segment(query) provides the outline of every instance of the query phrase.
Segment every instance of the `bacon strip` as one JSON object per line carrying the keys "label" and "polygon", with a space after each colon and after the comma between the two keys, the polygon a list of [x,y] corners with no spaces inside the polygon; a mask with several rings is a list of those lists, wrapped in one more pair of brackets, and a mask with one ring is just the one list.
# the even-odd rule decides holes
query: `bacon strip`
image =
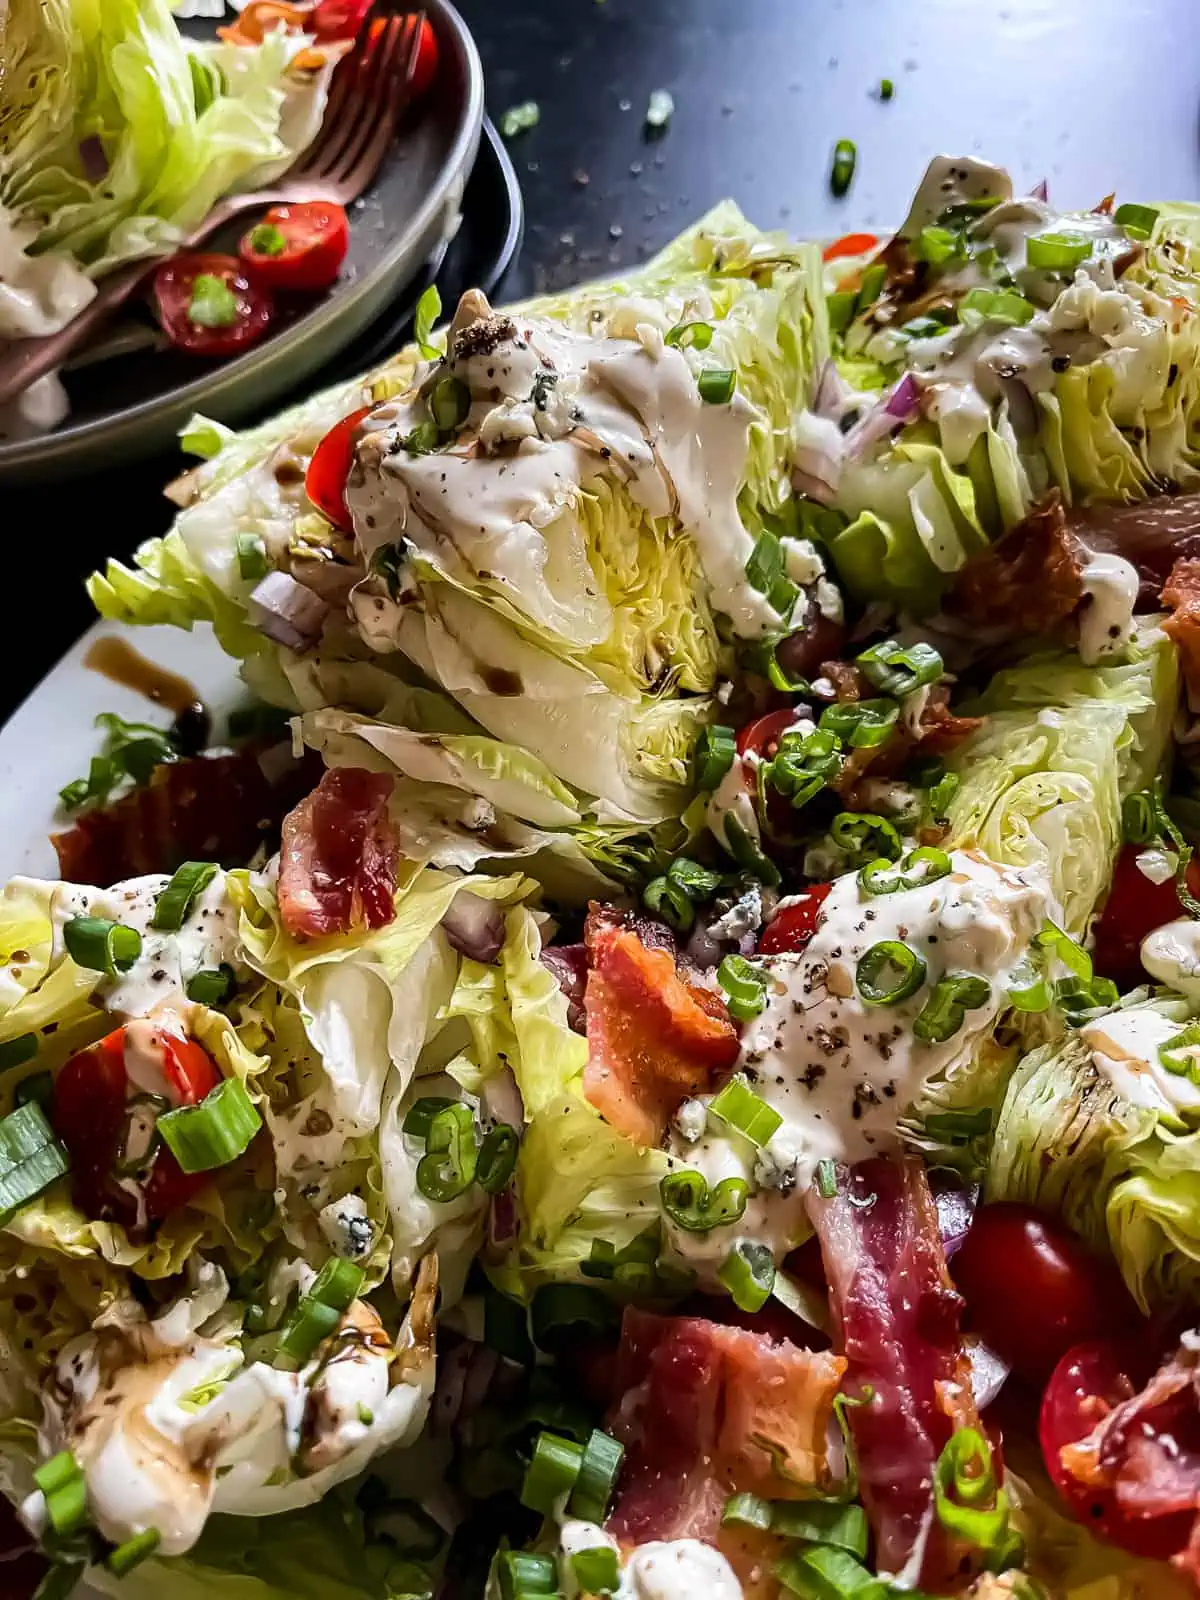
{"label": "bacon strip", "polygon": [[282,830],[278,894],[283,924],[292,937],[302,939],[346,932],[359,922],[376,929],[393,919],[398,849],[386,807],[394,784],[391,776],[354,768],[338,768],[326,772],[317,788],[285,818]]}
{"label": "bacon strip", "polygon": [[1190,706],[1193,710],[1200,709],[1200,557],[1181,557],[1175,561],[1162,593],[1163,604],[1171,609],[1171,614],[1163,623],[1164,630],[1177,646]]}
{"label": "bacon strip", "polygon": [[51,836],[62,879],[104,887],[143,874],[171,872],[186,860],[215,860],[228,867],[247,863],[260,848],[275,849],[283,817],[314,785],[322,768],[318,757],[277,761],[278,749],[272,749],[268,777],[263,765],[264,747],[257,744],[228,755],[202,756],[157,766],[147,783],[106,806],[84,812],[70,829]]}
{"label": "bacon strip", "polygon": [[848,1411],[856,1450],[862,1496],[876,1536],[878,1569],[886,1573],[919,1578],[923,1586],[938,1589],[957,1572],[961,1550],[951,1549],[935,1519],[932,1489],[934,1465],[951,1434],[957,1427],[979,1425],[968,1365],[958,1332],[962,1302],[950,1283],[938,1222],[923,1163],[915,1157],[870,1160],[838,1171],[838,1192],[829,1200],[812,1193],[808,1209],[818,1236],[842,1350],[849,1366],[844,1391],[865,1403]]}
{"label": "bacon strip", "polygon": [[1072,618],[1083,596],[1082,574],[1084,559],[1081,541],[1069,529],[1061,497],[1056,489],[988,549],[971,557],[957,574],[944,602],[944,610],[975,627],[995,634],[997,640],[1023,636],[1052,635]]}

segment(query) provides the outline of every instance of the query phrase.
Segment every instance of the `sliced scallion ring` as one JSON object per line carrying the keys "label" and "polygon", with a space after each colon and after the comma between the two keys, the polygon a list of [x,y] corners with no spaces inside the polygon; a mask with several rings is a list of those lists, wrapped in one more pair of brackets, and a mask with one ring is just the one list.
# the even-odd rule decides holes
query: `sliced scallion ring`
{"label": "sliced scallion ring", "polygon": [[899,705],[894,701],[881,698],[829,705],[822,711],[819,724],[820,730],[833,733],[852,748],[870,748],[885,742],[899,718]]}
{"label": "sliced scallion ring", "polygon": [[1193,1022],[1159,1046],[1157,1058],[1166,1071],[1178,1076],[1185,1076],[1200,1085],[1200,1022]]}
{"label": "sliced scallion ring", "polygon": [[187,982],[186,995],[189,1000],[210,1008],[221,1007],[236,991],[236,974],[228,964],[223,963],[217,968],[200,970]]}
{"label": "sliced scallion ring", "polygon": [[689,932],[695,920],[695,910],[691,899],[683,886],[664,875],[649,881],[643,892],[643,902],[649,911],[680,933]]}
{"label": "sliced scallion ring", "polygon": [[856,298],[856,313],[861,315],[865,311],[879,298],[887,279],[887,268],[884,262],[873,262],[863,270]]}
{"label": "sliced scallion ring", "polygon": [[826,296],[826,304],[830,327],[834,333],[842,333],[849,327],[854,319],[857,303],[857,293],[853,291],[836,291]]}
{"label": "sliced scallion ring", "polygon": [[259,534],[242,532],[236,536],[236,552],[240,577],[248,581],[258,581],[266,577],[269,567],[265,542]]}
{"label": "sliced scallion ring", "polygon": [[408,1111],[402,1125],[403,1133],[421,1141],[426,1140],[434,1117],[440,1112],[457,1103],[448,1097],[426,1096],[417,1100]]}
{"label": "sliced scallion ring", "polygon": [[834,146],[830,175],[830,188],[834,196],[840,198],[846,194],[852,182],[857,162],[857,148],[854,142],[848,139],[839,139]]}
{"label": "sliced scallion ring", "polygon": [[115,978],[133,966],[141,952],[142,940],[138,930],[105,918],[83,915],[69,919],[63,927],[63,938],[68,953],[78,965]]}
{"label": "sliced scallion ring", "polygon": [[707,725],[701,732],[696,744],[694,757],[695,779],[697,789],[707,792],[715,791],[733,763],[736,753],[734,729],[720,725]]}
{"label": "sliced scallion ring", "polygon": [[584,1447],[579,1472],[572,1491],[569,1506],[571,1515],[590,1522],[603,1523],[624,1455],[624,1447],[610,1435],[598,1429],[593,1429]]}
{"label": "sliced scallion ring", "polygon": [[780,880],[778,869],[763,853],[755,840],[737,816],[729,812],[724,818],[724,841],[727,849],[739,866],[768,886],[776,886]]}
{"label": "sliced scallion ring", "polygon": [[1038,270],[1061,271],[1071,271],[1092,255],[1093,242],[1084,235],[1068,231],[1052,231],[1028,237],[1026,241],[1026,259],[1029,266]]}
{"label": "sliced scallion ring", "polygon": [[679,323],[672,327],[664,337],[664,342],[668,347],[706,349],[711,343],[714,329],[710,323],[700,320]]}
{"label": "sliced scallion ring", "polygon": [[781,1502],[773,1507],[771,1530],[787,1538],[845,1550],[862,1560],[867,1554],[869,1528],[865,1511],[861,1505],[817,1501]]}
{"label": "sliced scallion ring", "polygon": [[1159,215],[1158,209],[1135,203],[1124,203],[1116,208],[1113,220],[1133,239],[1142,242],[1149,240],[1157,223]]}
{"label": "sliced scallion ring", "polygon": [[728,1497],[722,1515],[722,1524],[754,1528],[763,1533],[771,1530],[773,1516],[773,1508],[770,1502],[753,1493],[739,1493]]}
{"label": "sliced scallion ring", "polygon": [[717,1274],[719,1280],[729,1292],[739,1309],[751,1313],[759,1311],[770,1297],[775,1280],[775,1266],[771,1250],[765,1245],[753,1239],[740,1239],[735,1242]]}
{"label": "sliced scallion ring", "polygon": [[158,1529],[150,1528],[136,1534],[113,1549],[105,1559],[105,1566],[115,1577],[124,1577],[154,1553],[161,1542],[161,1535]]}
{"label": "sliced scallion ring", "polygon": [[233,1077],[221,1080],[198,1104],[182,1106],[159,1117],[156,1126],[184,1173],[207,1172],[227,1165],[242,1155],[262,1126],[261,1117],[241,1080]]}
{"label": "sliced scallion ring", "polygon": [[709,1114],[717,1118],[757,1147],[765,1145],[782,1124],[783,1119],[780,1113],[753,1090],[743,1076],[738,1075],[730,1079],[708,1106]]}
{"label": "sliced scallion ring", "polygon": [[718,405],[731,403],[736,385],[736,373],[731,369],[706,368],[699,374],[697,384],[700,397],[705,403]]}
{"label": "sliced scallion ring", "polygon": [[714,896],[721,887],[723,880],[721,875],[684,856],[679,856],[672,861],[667,871],[667,878],[682,889],[689,899],[698,904],[706,902]]}
{"label": "sliced scallion ring", "polygon": [[176,932],[184,925],[196,899],[212,881],[218,869],[214,862],[185,862],[178,868],[157,898],[150,926],[157,931]]}
{"label": "sliced scallion ring", "polygon": [[1011,974],[1007,990],[1008,1000],[1016,1010],[1031,1013],[1041,1013],[1049,1008],[1051,999],[1049,986],[1043,975],[1027,956],[1018,965]]}
{"label": "sliced scallion ring", "polygon": [[855,860],[898,860],[903,853],[903,844],[895,826],[886,818],[878,814],[842,812],[836,815],[830,825],[830,836],[837,847]]}
{"label": "sliced scallion ring", "polygon": [[1130,843],[1149,844],[1159,838],[1158,808],[1154,794],[1147,790],[1140,790],[1126,796],[1122,803],[1121,816],[1123,841]]}
{"label": "sliced scallion ring", "polygon": [[867,863],[859,870],[858,883],[864,894],[874,897],[921,887],[947,876],[953,869],[952,859],[945,851],[931,846],[920,846],[909,851],[897,861],[880,858]]}
{"label": "sliced scallion ring", "polygon": [[921,955],[906,943],[896,940],[884,940],[872,945],[859,959],[856,969],[856,985],[863,1002],[870,1006],[892,1006],[914,995],[925,980],[926,964]]}
{"label": "sliced scallion ring", "polygon": [[740,955],[726,955],[717,967],[717,979],[725,993],[730,1014],[742,1021],[748,1021],[765,1010],[767,975]]}
{"label": "sliced scallion ring", "polygon": [[47,1515],[55,1534],[61,1538],[67,1538],[76,1533],[87,1521],[87,1499],[86,1480],[77,1460],[71,1450],[62,1450],[36,1468],[32,1478],[44,1496]]}
{"label": "sliced scallion ring", "polygon": [[557,1594],[559,1585],[557,1565],[553,1557],[535,1552],[503,1550],[496,1557],[496,1567],[502,1600],[523,1600],[527,1597]]}
{"label": "sliced scallion ring", "polygon": [[880,642],[858,655],[856,663],[872,685],[888,696],[902,697],[937,681],[944,672],[943,658],[936,649],[924,642],[903,646],[891,639]]}
{"label": "sliced scallion ring", "polygon": [[816,1187],[821,1198],[828,1199],[835,1197],[838,1192],[838,1185],[836,1165],[832,1160],[827,1159],[819,1162],[816,1171]]}
{"label": "sliced scallion ring", "polygon": [[963,251],[961,235],[942,226],[931,225],[922,228],[911,246],[911,252],[916,259],[940,266]]}
{"label": "sliced scallion ring", "polygon": [[556,1502],[572,1490],[581,1471],[584,1449],[574,1441],[544,1429],[538,1436],[521,1491],[521,1502],[529,1509],[547,1516],[552,1512]]}
{"label": "sliced scallion ring", "polygon": [[469,1189],[476,1176],[478,1153],[475,1137],[473,1115],[469,1107],[460,1102],[455,1102],[435,1114],[430,1123],[426,1137],[426,1152],[417,1164],[416,1181],[419,1191],[428,1199],[442,1203],[450,1202]]}
{"label": "sliced scallion ring", "polygon": [[430,409],[434,422],[441,433],[450,433],[464,423],[470,411],[471,395],[468,386],[460,379],[454,376],[446,376],[439,379],[434,386],[430,396]]}
{"label": "sliced scallion ring", "polygon": [[571,1567],[576,1587],[581,1594],[595,1596],[616,1594],[620,1584],[620,1573],[618,1553],[611,1545],[602,1544],[575,1551],[570,1556]]}

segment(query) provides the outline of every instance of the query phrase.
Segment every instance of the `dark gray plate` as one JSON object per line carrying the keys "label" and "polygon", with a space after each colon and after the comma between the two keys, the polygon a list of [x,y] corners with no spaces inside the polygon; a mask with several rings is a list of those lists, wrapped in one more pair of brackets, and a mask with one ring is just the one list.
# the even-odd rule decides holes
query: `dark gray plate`
{"label": "dark gray plate", "polygon": [[[146,455],[169,444],[182,423],[198,409],[232,425],[292,391],[367,327],[410,277],[442,252],[458,226],[462,196],[478,150],[483,114],[483,86],[480,62],[470,33],[449,0],[421,0],[439,38],[439,72],[435,87],[401,128],[393,150],[369,193],[351,211],[351,245],[338,286],[311,306],[285,318],[263,343],[232,361],[204,362],[171,350],[150,349],[85,366],[65,376],[73,411],[60,428],[38,438],[0,442],[0,482],[47,482],[61,475]],[[244,221],[230,230],[234,240],[245,225]],[[229,247],[218,235],[211,248]]]}

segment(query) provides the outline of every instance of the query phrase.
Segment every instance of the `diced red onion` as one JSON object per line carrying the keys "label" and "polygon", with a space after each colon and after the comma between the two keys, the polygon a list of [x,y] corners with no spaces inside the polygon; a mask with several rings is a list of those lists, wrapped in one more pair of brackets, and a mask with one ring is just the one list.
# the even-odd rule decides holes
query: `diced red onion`
{"label": "diced red onion", "polygon": [[78,147],[81,167],[87,180],[92,183],[101,183],[109,173],[110,165],[101,140],[97,135],[90,135],[81,140]]}
{"label": "diced red onion", "polygon": [[490,1075],[483,1083],[480,1093],[481,1106],[487,1117],[496,1122],[506,1123],[519,1131],[524,1126],[525,1112],[521,1092],[511,1068],[506,1065],[501,1071]]}
{"label": "diced red onion", "polygon": [[948,1259],[961,1247],[969,1230],[979,1199],[980,1190],[977,1184],[962,1186],[949,1181],[943,1181],[939,1173],[931,1173],[931,1186],[937,1211],[944,1252]]}
{"label": "diced red onion", "polygon": [[919,413],[921,391],[914,374],[906,373],[886,396],[852,428],[845,438],[845,459],[857,459],[878,444],[890,437]]}
{"label": "diced red onion", "polygon": [[919,408],[920,396],[920,389],[913,374],[907,372],[896,384],[886,399],[884,406],[886,414],[906,422],[914,416]]}
{"label": "diced red onion", "polygon": [[1048,181],[1044,178],[1035,185],[1031,192],[1032,197],[1044,203],[1048,203]]}
{"label": "diced red onion", "polygon": [[505,932],[503,911],[495,901],[485,899],[469,891],[459,891],[442,918],[441,927],[452,947],[460,954],[484,964],[494,964],[504,943]]}
{"label": "diced red onion", "polygon": [[497,1257],[502,1257],[507,1247],[518,1233],[518,1220],[515,1199],[511,1188],[507,1188],[492,1198],[489,1209],[488,1228],[489,1243]]}
{"label": "diced red onion", "polygon": [[326,602],[287,573],[274,570],[263,578],[250,595],[250,606],[257,629],[278,644],[297,651],[308,649],[320,636],[329,608]]}
{"label": "diced red onion", "polygon": [[585,1033],[585,1013],[583,1004],[588,972],[587,948],[581,944],[548,947],[541,952],[540,960],[555,978],[568,1000],[568,1025],[578,1033]]}
{"label": "diced red onion", "polygon": [[819,415],[837,418],[854,391],[852,387],[842,376],[834,360],[829,358],[823,367],[814,397],[812,410]]}
{"label": "diced red onion", "polygon": [[1012,1368],[999,1355],[977,1338],[968,1335],[964,1340],[964,1351],[970,1364],[973,1390],[977,1407],[981,1412],[996,1399]]}

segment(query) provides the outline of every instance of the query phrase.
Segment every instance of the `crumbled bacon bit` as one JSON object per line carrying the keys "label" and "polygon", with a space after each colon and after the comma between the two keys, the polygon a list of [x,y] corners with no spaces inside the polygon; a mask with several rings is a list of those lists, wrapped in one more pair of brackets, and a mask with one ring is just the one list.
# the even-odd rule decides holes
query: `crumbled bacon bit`
{"label": "crumbled bacon bit", "polygon": [[394,780],[389,776],[351,767],[327,771],[318,786],[283,822],[279,877],[279,904],[285,928],[296,939],[348,932],[358,922],[377,929],[393,919],[397,861],[395,836],[386,811]]}
{"label": "crumbled bacon bit", "polygon": [[1054,490],[993,546],[971,557],[956,576],[944,603],[945,611],[983,630],[1003,630],[1005,636],[1053,634],[1072,617],[1083,596],[1083,545],[1069,529],[1060,494]]}
{"label": "crumbled bacon bit", "polygon": [[1164,630],[1176,644],[1187,689],[1189,704],[1193,710],[1200,710],[1200,558],[1184,557],[1176,560],[1162,592],[1162,603],[1171,609],[1171,614],[1163,623]]}

